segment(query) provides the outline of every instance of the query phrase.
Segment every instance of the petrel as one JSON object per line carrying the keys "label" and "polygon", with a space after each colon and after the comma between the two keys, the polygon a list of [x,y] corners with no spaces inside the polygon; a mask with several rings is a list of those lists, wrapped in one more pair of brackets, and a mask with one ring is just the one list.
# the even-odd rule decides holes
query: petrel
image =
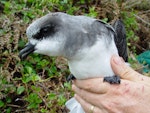
{"label": "petrel", "polygon": [[[25,48],[20,51],[19,55],[21,59],[26,58],[29,54],[34,52],[37,53],[50,56],[61,56],[67,59],[70,71],[76,79],[85,79],[97,77],[104,77],[104,81],[111,83],[115,83],[120,84],[120,78],[116,75],[114,73],[111,67],[110,62],[111,56],[115,54],[121,56],[126,62],[128,58],[126,46],[126,41],[125,30],[122,20],[117,20],[112,26],[100,20],[89,17],[83,16],[73,16],[65,13],[57,12],[55,13],[50,13],[34,21],[29,26],[26,31],[28,39],[28,43],[26,44]],[[68,100],[66,104],[70,111],[70,113],[84,113],[84,111],[79,103],[73,98]]]}

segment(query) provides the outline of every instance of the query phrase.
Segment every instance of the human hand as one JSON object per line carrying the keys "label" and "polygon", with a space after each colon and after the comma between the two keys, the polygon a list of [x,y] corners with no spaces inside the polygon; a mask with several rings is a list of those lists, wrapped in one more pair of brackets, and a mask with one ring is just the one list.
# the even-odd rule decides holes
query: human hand
{"label": "human hand", "polygon": [[92,113],[150,113],[150,108],[149,110],[150,102],[150,78],[142,75],[138,73],[131,68],[127,66],[123,60],[120,57],[116,56],[112,56],[111,61],[111,65],[113,70],[115,74],[120,76],[122,78],[121,80],[121,84],[110,84],[106,82],[103,82],[103,78],[96,78],[84,80],[74,80],[73,83],[72,88],[74,92],[75,90],[75,97],[77,100],[81,105],[86,113],[90,113],[91,106],[95,106]]}

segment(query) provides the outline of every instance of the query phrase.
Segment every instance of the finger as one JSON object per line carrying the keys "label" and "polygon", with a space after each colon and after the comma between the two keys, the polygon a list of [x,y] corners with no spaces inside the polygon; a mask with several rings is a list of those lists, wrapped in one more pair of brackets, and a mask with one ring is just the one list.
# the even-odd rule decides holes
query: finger
{"label": "finger", "polygon": [[89,111],[89,108],[90,104],[88,103],[79,96],[77,95],[73,96],[75,97],[78,102],[79,102],[86,113],[90,112]]}
{"label": "finger", "polygon": [[92,104],[93,105],[99,105],[100,107],[100,102],[96,99],[102,100],[103,99],[103,95],[102,97],[103,94],[98,94],[90,92],[87,91],[79,88],[74,85],[72,85],[72,87],[73,91],[83,99],[88,102]]}
{"label": "finger", "polygon": [[103,112],[102,111],[102,110],[95,106],[94,107],[92,111],[91,112],[91,107],[94,105],[91,105],[91,104],[87,102],[79,96],[77,95],[75,95],[76,100],[79,102],[86,113],[92,113],[90,112],[95,113],[105,113]]}
{"label": "finger", "polygon": [[91,78],[93,79],[79,80],[74,80],[73,84],[74,84],[79,88],[86,90],[90,92],[102,94],[107,92],[109,90],[110,84],[106,82],[103,82],[103,78]]}
{"label": "finger", "polygon": [[113,55],[111,59],[111,65],[113,70],[115,74],[120,76],[121,78],[129,80],[133,80],[134,81],[139,80],[139,76],[140,74],[135,71],[130,67],[126,65],[126,63],[122,60],[123,59],[118,56],[114,55]]}

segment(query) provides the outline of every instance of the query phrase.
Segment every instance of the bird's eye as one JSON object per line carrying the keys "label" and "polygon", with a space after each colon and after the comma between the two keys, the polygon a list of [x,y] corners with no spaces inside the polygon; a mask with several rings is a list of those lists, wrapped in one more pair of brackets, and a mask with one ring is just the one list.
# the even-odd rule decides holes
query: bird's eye
{"label": "bird's eye", "polygon": [[52,36],[54,34],[56,30],[55,31],[55,26],[51,24],[52,25],[48,25],[42,28],[41,29],[37,34],[33,36],[35,39],[40,39],[40,40],[47,37]]}
{"label": "bird's eye", "polygon": [[42,28],[40,32],[44,33],[51,32],[54,28],[51,26],[47,26],[43,28]]}
{"label": "bird's eye", "polygon": [[47,26],[45,29],[44,27],[42,31],[44,32],[48,32],[49,28]]}
{"label": "bird's eye", "polygon": [[40,30],[40,33],[44,35],[44,36],[47,35],[45,36],[50,35],[53,33],[54,33],[55,29],[55,26],[53,24],[49,24],[51,25],[48,25],[44,27]]}

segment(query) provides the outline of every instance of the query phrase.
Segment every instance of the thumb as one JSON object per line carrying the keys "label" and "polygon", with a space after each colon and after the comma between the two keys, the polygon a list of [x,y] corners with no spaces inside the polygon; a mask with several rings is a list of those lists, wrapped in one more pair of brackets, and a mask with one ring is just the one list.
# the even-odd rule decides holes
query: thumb
{"label": "thumb", "polygon": [[138,78],[139,74],[140,73],[138,73],[132,69],[132,68],[127,65],[126,64],[122,58],[116,55],[113,55],[111,59],[111,66],[115,74],[119,76],[123,79],[132,80],[134,81],[138,79],[139,77]]}

